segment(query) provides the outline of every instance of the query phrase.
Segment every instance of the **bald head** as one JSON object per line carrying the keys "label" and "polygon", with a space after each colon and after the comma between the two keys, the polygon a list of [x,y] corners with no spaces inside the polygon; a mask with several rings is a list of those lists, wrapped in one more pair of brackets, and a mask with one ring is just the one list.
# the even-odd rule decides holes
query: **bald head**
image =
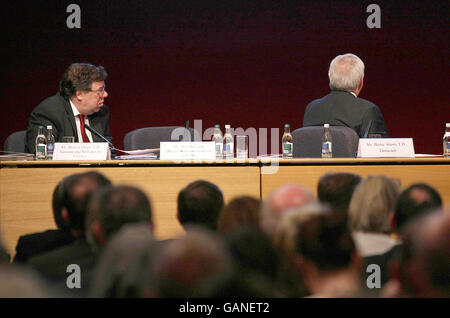
{"label": "bald head", "polygon": [[261,227],[263,231],[271,237],[273,237],[277,226],[285,212],[293,208],[297,208],[313,202],[315,201],[313,193],[308,189],[302,186],[294,184],[288,184],[275,189],[264,202],[261,217]]}

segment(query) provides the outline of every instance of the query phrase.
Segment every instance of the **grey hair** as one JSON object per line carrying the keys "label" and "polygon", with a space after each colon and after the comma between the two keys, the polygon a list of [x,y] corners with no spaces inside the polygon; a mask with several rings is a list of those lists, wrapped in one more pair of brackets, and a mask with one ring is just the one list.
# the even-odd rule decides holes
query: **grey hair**
{"label": "grey hair", "polygon": [[346,54],[337,56],[331,61],[328,73],[329,79],[329,85],[331,90],[337,90],[352,91],[358,88],[361,81],[361,79],[364,75],[364,64],[360,58],[353,54],[350,53]]}

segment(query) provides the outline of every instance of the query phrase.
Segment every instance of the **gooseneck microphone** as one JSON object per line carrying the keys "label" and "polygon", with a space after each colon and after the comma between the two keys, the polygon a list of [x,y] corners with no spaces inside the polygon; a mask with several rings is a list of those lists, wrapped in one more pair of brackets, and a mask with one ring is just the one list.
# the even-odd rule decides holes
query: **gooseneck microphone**
{"label": "gooseneck microphone", "polygon": [[94,129],[88,125],[86,124],[85,123],[85,128],[87,129],[95,135],[106,142],[110,145],[111,150],[120,150],[115,148],[113,144],[105,137],[99,133]]}

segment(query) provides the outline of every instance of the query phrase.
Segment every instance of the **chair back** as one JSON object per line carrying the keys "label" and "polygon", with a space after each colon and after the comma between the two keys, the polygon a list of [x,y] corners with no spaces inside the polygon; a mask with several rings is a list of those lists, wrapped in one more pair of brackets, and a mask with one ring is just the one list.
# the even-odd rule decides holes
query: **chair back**
{"label": "chair back", "polygon": [[17,131],[9,135],[5,140],[3,150],[9,152],[25,153],[25,140],[26,130],[21,130],[23,131]]}
{"label": "chair back", "polygon": [[127,133],[124,138],[124,150],[152,149],[160,147],[160,142],[171,141],[178,141],[201,140],[200,133],[192,128],[189,128],[189,134],[184,126],[163,126],[161,127],[147,127],[134,130]]}
{"label": "chair back", "polygon": [[[299,158],[316,158],[321,157],[321,149],[322,141],[321,141],[324,130],[323,126],[310,126],[296,129],[292,132],[293,140],[293,156]],[[330,131],[333,141],[333,157],[355,157],[359,141],[359,137],[353,129],[343,126],[330,126]]]}

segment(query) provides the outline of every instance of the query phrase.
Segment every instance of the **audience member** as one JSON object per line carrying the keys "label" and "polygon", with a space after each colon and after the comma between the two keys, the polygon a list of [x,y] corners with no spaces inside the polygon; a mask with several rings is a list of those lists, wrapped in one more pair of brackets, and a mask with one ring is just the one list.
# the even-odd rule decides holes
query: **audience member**
{"label": "audience member", "polygon": [[93,197],[89,206],[86,221],[86,233],[87,239],[92,248],[95,252],[99,252],[106,244],[113,234],[119,231],[124,224],[146,222],[151,230],[153,230],[152,212],[150,200],[144,192],[138,188],[133,186],[119,185],[121,186],[113,186],[105,188],[97,192]]}
{"label": "audience member", "polygon": [[178,204],[178,211],[177,216],[180,223],[185,229],[191,225],[200,225],[214,231],[217,231],[217,224],[220,212],[224,205],[223,195],[220,189],[215,185],[207,181],[202,180],[198,180],[189,184],[179,192],[177,206]]}
{"label": "audience member", "polygon": [[398,197],[400,194],[401,189],[398,183],[394,180],[386,176],[380,175],[367,177],[358,185],[353,194],[349,208],[349,225],[359,252],[364,257],[381,254],[391,249],[394,245],[398,244],[398,241],[390,237],[392,231],[391,224],[391,216],[394,212]]}
{"label": "audience member", "polygon": [[0,264],[0,298],[47,298],[60,296],[55,293],[37,273],[30,270],[17,264]]}
{"label": "audience member", "polygon": [[0,264],[7,263],[11,262],[10,261],[10,255],[6,250],[0,240]]}
{"label": "audience member", "polygon": [[106,245],[99,259],[95,272],[91,295],[93,297],[124,298],[138,298],[150,296],[150,274],[152,265],[153,255],[159,246],[157,245],[148,222],[143,222],[139,223],[132,223],[123,225],[110,239]]}
{"label": "audience member", "polygon": [[391,268],[391,279],[384,287],[382,294],[385,297],[450,297],[450,265],[449,261],[450,257],[450,211],[435,210],[435,211],[416,218],[406,226],[403,237],[402,235],[403,243],[398,262],[394,262]]}
{"label": "audience member", "polygon": [[362,178],[358,175],[353,173],[340,172],[338,173],[328,173],[322,176],[319,180],[317,189],[318,199],[321,203],[329,204],[333,210],[348,214],[348,210],[352,195],[356,187],[361,181]]}
{"label": "audience member", "polygon": [[75,239],[67,222],[65,222],[62,216],[62,210],[67,207],[67,202],[64,202],[64,198],[67,198],[68,185],[81,176],[81,174],[74,174],[64,178],[58,183],[53,192],[52,203],[53,216],[57,229],[53,229],[42,232],[34,233],[21,236],[18,241],[16,248],[16,253],[14,259],[14,263],[25,263],[32,257],[41,253],[50,251],[55,249],[72,243]]}
{"label": "audience member", "polygon": [[[361,277],[363,280],[368,278],[369,273],[367,271],[369,265],[374,264],[378,265],[380,269],[380,274],[381,286],[388,280],[388,260],[392,257],[395,250],[401,242],[393,235],[393,229],[391,223],[399,195],[401,190],[399,184],[394,180],[386,176],[380,175],[366,177],[355,190],[349,208],[349,225],[358,250],[362,257]],[[376,293],[379,289],[374,290]]]}
{"label": "audience member", "polygon": [[[287,285],[279,279],[279,272],[285,268],[282,267],[284,260],[277,249],[273,245],[267,236],[255,227],[240,227],[231,232],[227,233],[224,237],[225,242],[232,255],[233,260],[236,265],[236,275],[241,278],[247,277],[251,277],[258,281],[264,288],[258,289],[264,297],[290,297],[294,295]],[[268,292],[263,293],[264,290]]]}
{"label": "audience member", "polygon": [[394,215],[393,227],[398,232],[409,222],[418,216],[430,211],[430,210],[442,208],[442,199],[438,191],[429,185],[422,183],[415,183],[406,188],[399,196]]}
{"label": "audience member", "polygon": [[154,289],[153,294],[159,298],[185,298],[208,297],[217,296],[230,282],[233,276],[234,269],[232,259],[223,242],[217,234],[207,229],[203,226],[193,226],[186,229],[186,234],[165,244],[163,249],[157,255],[154,261],[153,272],[151,276],[154,280],[152,285]]}
{"label": "audience member", "polygon": [[243,196],[232,199],[222,210],[219,215],[218,224],[217,230],[219,234],[225,235],[226,234],[239,229],[243,227],[248,227],[259,228],[259,223],[261,207],[261,201],[256,198],[248,196]]}
{"label": "audience member", "polygon": [[383,286],[389,279],[389,265],[398,258],[400,252],[402,247],[402,230],[405,226],[416,218],[421,216],[434,210],[442,207],[442,200],[438,192],[430,186],[422,183],[417,183],[411,185],[401,193],[398,199],[394,215],[391,218],[391,226],[398,240],[399,244],[395,245],[385,253],[364,257],[364,265],[367,266],[370,264],[376,264],[380,266],[381,278],[381,285]]}
{"label": "audience member", "polygon": [[314,201],[314,196],[310,190],[302,186],[293,184],[287,184],[275,189],[263,202],[260,222],[260,226],[263,232],[272,240],[274,239],[276,229],[284,213],[290,209],[303,206]]}
{"label": "audience member", "polygon": [[305,207],[306,211],[298,211],[299,217],[294,236],[295,249],[293,260],[302,276],[306,286],[312,297],[360,297],[364,295],[359,274],[361,262],[351,235],[346,222],[341,214],[330,213],[326,206],[315,205]]}
{"label": "audience member", "polygon": [[[67,206],[62,210],[62,217],[69,225],[75,240],[73,243],[45,253],[32,257],[28,263],[31,267],[37,271],[54,286],[64,292],[78,296],[85,296],[89,289],[93,267],[96,259],[95,255],[86,240],[84,231],[86,211],[92,194],[103,187],[111,185],[111,183],[105,176],[98,172],[94,171],[90,171],[82,174],[67,184],[68,189],[63,199]],[[78,265],[82,275],[80,288],[67,288],[66,280],[70,274],[67,272],[68,266],[72,264]]]}

